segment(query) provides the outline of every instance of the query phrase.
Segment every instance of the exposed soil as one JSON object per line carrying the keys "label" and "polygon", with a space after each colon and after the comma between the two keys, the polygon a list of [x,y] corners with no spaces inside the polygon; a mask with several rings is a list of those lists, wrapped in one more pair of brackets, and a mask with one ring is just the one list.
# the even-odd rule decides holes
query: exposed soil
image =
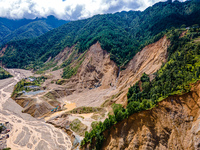
{"label": "exposed soil", "polygon": [[[48,92],[48,99],[59,101],[62,105],[66,102],[76,103],[76,107],[87,106],[99,107],[107,100],[106,106],[108,106],[115,102],[121,104],[126,105],[128,88],[141,78],[140,77],[144,72],[151,75],[149,76],[153,79],[153,73],[157,71],[166,60],[167,56],[167,49],[170,43],[165,36],[157,42],[149,45],[144,48],[141,52],[137,53],[135,57],[127,64],[126,69],[119,73],[119,69],[115,63],[110,59],[110,55],[104,50],[103,50],[98,42],[92,46],[90,48],[84,56],[84,60],[78,70],[76,75],[68,79],[62,81],[61,85],[55,84],[56,80],[60,78],[61,70],[56,71],[47,73],[51,77],[41,86],[45,86]],[[66,48],[56,57],[56,61],[62,60],[62,62],[70,56],[74,48]],[[44,116],[43,112],[40,116]]]}
{"label": "exposed soil", "polygon": [[67,134],[61,130],[57,128],[56,128],[52,125],[47,124],[41,120],[38,120],[27,114],[23,113],[22,112],[22,108],[16,103],[11,99],[8,98],[11,96],[12,91],[15,84],[24,77],[30,76],[31,75],[30,71],[21,70],[17,69],[10,69],[6,71],[9,71],[14,77],[15,78],[4,79],[6,80],[1,80],[0,85],[0,101],[1,99],[0,108],[0,122],[8,122],[11,124],[12,128],[10,132],[9,133],[9,137],[6,142],[6,144],[4,148],[9,147],[14,150],[29,149],[41,150],[42,149],[61,149],[65,150],[68,149],[70,150],[72,146],[71,142]]}
{"label": "exposed soil", "polygon": [[67,60],[75,49],[75,46],[70,47],[72,48],[67,47],[64,49],[55,57],[54,62],[55,63],[59,63],[57,65],[59,66],[60,65],[66,60]]}
{"label": "exposed soil", "polygon": [[[35,117],[44,118],[48,122],[67,131],[69,130],[66,128],[73,120],[78,119],[86,126],[88,131],[91,129],[91,123],[94,121],[103,121],[107,116],[107,112],[91,113],[90,115],[86,114],[71,114],[65,115],[68,111],[76,107],[87,106],[96,107],[100,107],[103,103],[105,107],[110,107],[112,103],[119,103],[125,106],[127,102],[127,98],[126,97],[129,87],[139,80],[144,72],[150,75],[151,79],[153,78],[153,73],[157,71],[161,67],[162,63],[166,62],[167,54],[167,49],[170,43],[165,36],[157,42],[149,45],[144,48],[141,52],[137,53],[135,57],[127,64],[126,69],[120,72],[116,64],[110,59],[110,55],[104,50],[103,50],[98,42],[92,46],[90,48],[84,55],[83,61],[77,72],[77,74],[69,79],[66,79],[58,82],[61,85],[55,84],[61,77],[62,70],[59,70],[52,72],[50,70],[45,73],[49,77],[42,86],[46,86],[46,91],[42,95],[38,95],[29,97],[25,97],[23,96],[16,100],[19,104],[25,108],[24,112],[28,113]],[[60,64],[70,57],[73,48],[66,48],[57,56],[55,61]],[[61,110],[57,112],[50,111],[55,108],[59,103],[61,106]],[[79,62],[77,58],[77,61],[74,65]],[[106,109],[110,111],[110,108]]]}
{"label": "exposed soil", "polygon": [[186,35],[188,31],[189,30],[182,32],[180,36],[178,37],[180,38],[184,37]]}
{"label": "exposed soil", "polygon": [[200,38],[198,38],[193,41],[195,42],[200,42]]}
{"label": "exposed soil", "polygon": [[167,48],[169,47],[170,43],[170,42],[165,35],[163,38],[162,38],[158,41],[145,47],[142,51],[138,52],[128,64],[126,69],[120,72],[119,77],[117,84],[117,90],[114,92],[119,93],[121,93],[118,97],[112,100],[113,101],[116,103],[119,103],[125,106],[127,103],[127,93],[129,88],[139,80],[143,73],[150,75],[150,78],[152,81],[153,77],[153,73],[155,73],[162,65],[164,63],[167,61]]}
{"label": "exposed soil", "polygon": [[[60,89],[65,89],[66,94],[62,94],[65,100],[71,102],[76,103],[77,107],[84,106],[93,106],[97,107],[104,103],[105,101],[110,99],[114,95],[119,95],[112,99],[112,102],[108,102],[108,105],[110,105],[114,102],[119,103],[126,105],[127,100],[126,96],[129,87],[139,80],[141,76],[144,72],[151,75],[149,77],[153,78],[152,74],[158,70],[161,67],[162,63],[166,62],[167,56],[167,49],[170,43],[165,36],[157,42],[153,44],[148,45],[131,60],[126,67],[127,68],[119,73],[119,70],[115,63],[111,60],[109,55],[106,51],[102,50],[102,49],[99,43],[94,44],[88,51],[85,55],[85,58],[83,62],[76,75],[70,79],[64,80],[61,86],[57,85],[53,90]],[[54,85],[50,86],[54,88]]]}
{"label": "exposed soil", "polygon": [[191,92],[185,94],[180,96],[176,95],[175,96],[171,96],[161,102],[153,109],[133,114],[133,115],[112,127],[110,131],[105,133],[105,137],[106,139],[103,145],[102,149],[106,150],[111,149],[115,150],[120,149],[126,150],[133,149],[143,150],[150,149],[159,149],[166,150],[170,149],[195,150],[200,150],[200,87],[200,82],[197,82],[191,90]]}

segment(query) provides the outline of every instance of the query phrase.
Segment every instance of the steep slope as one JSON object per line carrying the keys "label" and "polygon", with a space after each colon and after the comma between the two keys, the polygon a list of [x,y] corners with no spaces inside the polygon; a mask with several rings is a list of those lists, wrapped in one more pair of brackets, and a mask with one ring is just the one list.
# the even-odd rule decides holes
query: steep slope
{"label": "steep slope", "polygon": [[[166,60],[167,56],[167,49],[170,43],[166,36],[157,41],[157,42],[147,46],[132,59],[127,65],[127,69],[120,72],[116,64],[110,59],[110,55],[104,50],[103,50],[98,42],[92,46],[90,48],[86,53],[81,55],[73,54],[75,48],[66,48],[56,56],[55,62],[58,62],[62,67],[62,63],[66,61],[71,60],[67,74],[72,70],[69,68],[77,68],[76,74],[68,79],[59,79],[56,77],[49,78],[43,85],[48,89],[48,94],[53,96],[55,100],[63,99],[70,102],[75,103],[77,107],[86,106],[100,107],[102,103],[105,106],[110,106],[114,103],[119,103],[124,105],[122,106],[127,106],[127,95],[129,87],[138,81],[144,72],[148,73],[152,75],[157,71]],[[22,106],[25,107],[25,112],[33,114],[29,108],[31,106],[37,105],[37,100],[34,101],[35,97],[32,97],[32,100],[20,98],[15,100]],[[40,111],[40,109],[47,106],[45,101],[38,103],[38,109],[34,109],[34,111]],[[52,109],[50,106],[43,114],[41,112],[39,116],[43,115]],[[57,84],[53,84],[51,83],[57,79]],[[27,105],[27,101],[31,104],[31,105]],[[50,71],[51,75],[55,73]],[[73,58],[79,58],[74,60]],[[32,105],[31,101],[32,101],[34,105]]]}
{"label": "steep slope", "polygon": [[[114,103],[120,103],[125,106],[127,103],[127,98],[128,88],[132,85],[137,81],[138,81],[144,72],[151,74],[155,73],[161,67],[162,63],[166,61],[167,55],[167,49],[169,45],[169,41],[165,36],[157,42],[146,47],[133,58],[127,65],[127,69],[122,71],[119,74],[119,69],[115,63],[110,59],[110,55],[104,50],[103,50],[98,42],[92,46],[90,48],[85,54],[80,55],[72,54],[74,48],[66,48],[56,56],[55,62],[62,61],[59,63],[62,67],[62,63],[66,61],[71,60],[67,74],[72,70],[69,68],[77,68],[76,74],[69,79],[61,79],[57,78],[57,74],[54,78],[54,74],[57,73],[50,72],[46,74],[52,73],[52,77],[46,80],[43,86],[47,88],[47,99],[56,100],[63,104],[63,101],[75,103],[77,107],[86,106],[99,107],[103,102],[105,106],[110,106]],[[34,101],[35,97],[33,95],[32,99],[28,98],[19,98],[15,99],[21,106],[25,107],[25,112],[29,113],[33,115],[34,114],[29,107],[37,106],[38,105],[37,109],[33,109],[33,111],[39,111],[44,113],[40,113],[39,117],[43,115],[53,108],[48,106],[46,110],[41,108],[46,107],[47,100],[41,99],[40,102],[35,100]],[[149,69],[144,66],[148,64]],[[57,80],[57,84],[53,83]],[[79,58],[74,60],[73,58]],[[59,103],[57,103],[53,107],[54,107]],[[55,72],[60,72],[59,70]]]}
{"label": "steep slope", "polygon": [[[117,66],[110,59],[109,55],[104,51],[102,49],[98,43],[92,46],[87,53],[83,62],[78,71],[76,76],[71,78],[64,84],[69,90],[71,86],[76,93],[71,96],[66,97],[67,100],[74,102],[81,106],[81,104],[92,106],[93,105],[98,106],[106,100],[109,100],[103,106],[110,105],[115,102],[116,103],[120,103],[125,106],[127,102],[127,95],[129,87],[138,81],[144,72],[151,75],[160,69],[161,65],[167,60],[167,49],[170,43],[166,36],[165,36],[155,43],[149,45],[145,47],[142,51],[137,53],[131,61],[127,64],[126,69],[120,72]],[[101,93],[98,97],[96,93]],[[84,99],[86,101],[80,104]],[[97,101],[96,105],[93,102]],[[99,96],[103,94],[103,97]],[[118,96],[112,96],[116,94]],[[78,91],[79,95],[76,94]],[[103,93],[99,91],[104,91]],[[86,90],[91,89],[88,91]],[[109,89],[111,90],[104,90]]]}
{"label": "steep slope", "polygon": [[[128,88],[138,81],[144,72],[150,75],[151,81],[151,86],[148,92],[150,95],[147,100],[143,91],[144,90],[142,81],[139,82],[139,89],[136,94],[138,94],[129,101],[129,106],[126,110],[123,108],[112,117],[115,119],[111,125],[105,123],[101,124],[97,128],[93,130],[87,138],[95,135],[95,139],[102,140],[101,133],[105,128],[101,126],[106,126],[106,129],[111,128],[108,132],[113,130],[114,133],[112,125],[118,127],[119,124],[123,126],[129,124],[120,132],[118,129],[116,135],[114,135],[114,145],[113,140],[105,131],[104,134],[110,138],[110,143],[104,142],[104,149],[114,149],[114,147],[125,149],[135,148],[138,147],[142,149],[149,148],[149,144],[154,149],[168,148],[177,149],[181,146],[175,147],[171,146],[175,138],[178,139],[175,144],[179,142],[178,135],[180,138],[191,136],[191,133],[186,134],[176,135],[174,129],[162,128],[156,127],[165,124],[169,124],[172,122],[166,122],[160,125],[159,123],[168,109],[163,108],[166,110],[163,114],[158,112],[162,110],[162,107],[152,109],[152,110],[142,112],[152,112],[156,109],[157,117],[155,113],[150,115],[156,116],[156,123],[152,121],[152,119],[148,113],[138,117],[134,120],[138,121],[137,127],[133,127],[133,121],[127,123],[125,118],[131,119],[133,113],[154,107],[156,102],[153,95],[155,93],[162,98],[161,96],[167,96],[176,90],[180,90],[183,92],[188,89],[188,86],[180,86],[179,83],[185,83],[186,79],[190,82],[199,79],[199,38],[192,39],[199,36],[198,28],[196,33],[193,28],[188,30],[185,35],[181,36],[185,29],[173,30],[156,42],[145,47],[142,51],[137,53],[133,59],[127,64],[126,69],[120,72],[116,64],[110,58],[110,54],[101,48],[101,46],[98,42],[89,48],[89,50],[84,53],[76,53],[71,60],[70,57],[77,47],[66,48],[56,56],[54,61],[61,65],[70,58],[70,64],[66,64],[69,72],[75,68],[77,68],[69,79],[57,80],[57,85],[54,84],[55,80],[52,84],[45,85],[48,91],[49,99],[55,99],[63,104],[66,102],[75,102],[79,108],[79,106],[100,106],[107,98],[108,100],[104,105],[108,106],[115,102],[120,103],[126,106]],[[24,111],[31,114],[35,113],[39,116],[44,114],[51,110],[51,105],[48,109],[41,100],[36,102],[36,103]],[[49,117],[52,121],[54,125],[59,126],[60,121],[65,122],[69,116],[65,114],[67,110],[61,110],[61,112],[56,113]],[[136,140],[126,139],[129,131],[125,131],[124,130],[133,128],[134,128],[134,133],[138,133]],[[178,122],[176,127],[190,130],[184,126],[186,124],[181,125],[181,120],[174,118],[175,122]],[[179,116],[179,111],[184,114],[183,110],[177,109],[171,111]],[[146,120],[150,126],[149,126],[143,130],[142,125]],[[193,149],[198,146],[198,142],[193,144],[189,148]],[[164,134],[164,129],[171,134],[172,138]],[[123,141],[116,137],[120,135],[124,136]],[[186,114],[183,118],[187,116],[193,115],[193,111],[191,114]],[[166,80],[166,78],[171,78],[166,81],[158,82],[161,80]],[[131,108],[132,104],[136,104],[134,109]],[[37,112],[44,109],[44,113]],[[112,120],[109,115],[107,121]],[[141,132],[145,133],[140,138]],[[133,141],[132,145],[126,144]],[[26,104],[26,101],[18,103]],[[174,81],[173,83],[169,84],[169,81]],[[158,84],[157,89],[153,88]],[[188,147],[188,145],[183,145],[183,147]],[[169,39],[175,39],[170,42]],[[148,137],[144,138],[146,134],[146,132]],[[115,144],[116,143],[121,143],[121,145]],[[168,62],[166,62],[168,54]],[[141,128],[142,132],[137,128]],[[166,140],[169,143],[166,145]],[[141,119],[145,121],[140,122]],[[173,108],[172,105],[169,109]],[[159,89],[165,89],[162,91]],[[166,99],[170,101],[172,99]]]}
{"label": "steep slope", "polygon": [[90,89],[95,88],[95,85],[99,85],[101,89],[109,88],[110,86],[115,84],[118,68],[114,62],[110,60],[110,56],[106,51],[102,49],[99,43],[97,43],[90,47],[90,48],[85,55],[83,59],[83,61],[77,72],[76,76],[73,77],[67,81],[66,82],[65,84],[68,86],[73,87],[78,87],[75,89],[85,89],[83,88]]}
{"label": "steep slope", "polygon": [[[60,93],[67,101],[74,102],[79,106],[100,106],[103,102],[105,106],[110,105],[113,103],[120,103],[125,106],[127,102],[127,97],[128,89],[137,81],[138,81],[144,72],[153,75],[161,66],[166,61],[167,57],[167,49],[170,43],[166,36],[165,36],[158,41],[157,42],[147,46],[140,52],[137,53],[131,61],[127,64],[126,69],[120,72],[116,64],[110,59],[110,55],[106,51],[102,49],[99,43],[97,43],[90,47],[90,48],[84,56],[81,64],[75,76],[73,76],[69,79],[61,80],[59,81],[61,85],[60,88],[58,86],[52,89],[52,91],[56,90],[57,92],[62,89],[67,93],[63,95]],[[72,68],[76,67],[78,63],[72,64]],[[62,52],[55,58],[59,57],[62,58],[60,55],[64,52]],[[72,49],[68,49],[69,53]],[[119,96],[112,96],[117,95]],[[51,86],[51,84],[48,85]]]}
{"label": "steep slope", "polygon": [[109,131],[105,131],[105,138],[107,139],[104,143],[102,149],[122,149],[126,150],[131,149],[136,149],[140,150],[149,149],[160,149],[164,150],[171,149],[188,149],[192,150],[200,148],[200,140],[199,142],[200,134],[200,127],[199,129],[200,117],[200,82],[197,82],[193,87],[190,92],[180,96],[177,95],[171,96],[159,103],[158,103],[156,108],[131,115],[130,117],[115,125]]}
{"label": "steep slope", "polygon": [[27,19],[24,19],[15,20],[4,18],[0,18],[0,45],[1,45],[10,41],[24,39],[36,37],[41,35],[47,32],[64,24],[68,22],[68,21],[58,19],[53,16],[49,16],[46,18]]}
{"label": "steep slope", "polygon": [[[194,128],[191,129],[192,124],[188,127],[186,123],[188,119],[192,121],[198,121],[194,124],[199,124],[198,116],[199,110],[199,103],[194,94],[198,95],[195,90],[199,88],[200,72],[200,57],[199,28],[192,28],[187,31],[185,35],[181,36],[185,30],[179,29],[169,31],[166,35],[170,41],[170,47],[167,48],[168,56],[167,62],[163,64],[161,68],[154,74],[154,78],[144,73],[138,82],[137,82],[129,88],[127,96],[128,102],[127,100],[128,105],[125,108],[118,104],[113,104],[113,115],[111,115],[102,123],[100,122],[90,133],[86,133],[82,144],[85,148],[89,146],[92,148],[101,149],[104,144],[108,146],[103,148],[114,149],[136,149],[134,148],[143,149],[195,149],[199,148],[199,129],[193,134]],[[119,139],[119,141],[111,140],[107,143],[111,131],[115,134],[116,132],[114,139]],[[193,140],[187,145],[184,140],[189,140],[192,136]],[[135,125],[133,121],[127,122],[132,119],[133,115],[137,117],[133,120],[136,120]],[[177,103],[177,109],[172,109],[174,103]],[[159,129],[159,122],[164,128],[165,129]],[[197,82],[197,86],[192,87],[191,84]],[[120,123],[122,126],[116,130],[115,129]],[[165,103],[167,99],[172,105]],[[166,39],[166,48],[169,43]],[[167,120],[171,115],[173,115],[170,120]],[[154,70],[153,66],[149,71]],[[174,129],[173,124],[177,124]],[[129,132],[133,135],[128,136]],[[133,64],[130,68],[134,68]],[[185,93],[189,92],[189,96]],[[190,130],[186,134],[186,130]],[[144,59],[148,62],[150,60]],[[176,99],[177,97],[181,102]],[[135,59],[137,65],[137,59]],[[181,94],[182,96],[176,96]],[[166,111],[162,111],[163,108]],[[166,119],[163,122],[162,119]],[[129,131],[123,131],[127,129]],[[165,134],[161,132],[167,132]],[[146,125],[147,128],[143,127]],[[138,114],[143,114],[139,116]]]}
{"label": "steep slope", "polygon": [[57,98],[62,98],[66,101],[75,102],[77,106],[100,106],[105,100],[104,96],[108,96],[113,89],[115,89],[118,72],[118,68],[116,64],[110,59],[110,55],[106,51],[102,49],[98,42],[89,48],[90,49],[85,53],[81,55],[74,55],[73,58],[80,57],[74,60],[68,57],[73,55],[71,52],[72,49],[66,48],[68,51],[63,51],[55,58],[61,58],[60,61],[64,57],[60,56],[64,53],[67,54],[67,59],[72,61],[70,65],[65,68],[68,68],[67,73],[71,72],[72,69],[77,68],[75,75],[68,79],[63,79],[57,80],[57,85],[53,86],[49,83],[53,80],[50,79],[45,82],[45,86],[50,89],[52,94],[59,93]]}
{"label": "steep slope", "polygon": [[[200,5],[199,1],[192,0],[181,3],[176,1],[172,3],[164,2],[158,3],[142,12],[136,12],[134,11],[103,15],[98,15],[88,19],[71,22],[38,38],[31,40],[12,42],[8,45],[5,55],[1,58],[3,62],[7,67],[30,68],[30,63],[32,68],[36,69],[50,58],[53,59],[62,50],[67,47],[71,47],[77,44],[79,52],[83,52],[90,48],[94,44],[98,41],[101,45],[101,47],[111,53],[111,59],[115,61],[118,65],[122,66],[128,62],[133,56],[145,46],[158,40],[163,36],[162,32],[173,27],[180,27],[183,23],[187,26],[191,26],[199,23]],[[36,50],[38,54],[35,54]]]}
{"label": "steep slope", "polygon": [[111,99],[105,103],[104,102],[105,107],[106,105],[110,105],[113,103],[119,103],[123,105],[124,106],[126,106],[127,102],[127,97],[128,89],[140,79],[143,73],[147,73],[148,74],[153,78],[153,73],[154,73],[158,70],[159,70],[163,63],[167,62],[167,50],[170,44],[170,41],[166,38],[168,37],[164,36],[158,41],[143,48],[142,51],[138,52],[133,58],[127,65],[125,70],[122,70],[119,74],[119,76],[117,82],[117,90],[115,90],[115,94],[118,95],[118,96]]}

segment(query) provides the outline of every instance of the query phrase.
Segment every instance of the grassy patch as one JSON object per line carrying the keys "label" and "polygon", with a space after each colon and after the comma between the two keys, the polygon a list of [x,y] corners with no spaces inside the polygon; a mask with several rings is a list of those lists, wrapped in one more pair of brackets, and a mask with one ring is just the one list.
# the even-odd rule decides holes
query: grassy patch
{"label": "grassy patch", "polygon": [[[84,52],[84,53],[80,55],[77,59],[75,58],[72,57],[76,57],[74,56],[76,55],[72,53],[70,56],[70,57],[67,61],[63,63],[61,67],[66,67],[63,69],[63,73],[62,77],[66,79],[68,79],[77,74],[77,72],[79,68],[84,60],[84,55],[85,55],[87,51]],[[75,60],[72,62],[72,58]]]}
{"label": "grassy patch", "polygon": [[66,61],[64,61],[62,65],[61,64],[60,68],[63,68],[69,65],[74,61],[75,57],[75,55],[79,52],[76,50],[74,50]]}
{"label": "grassy patch", "polygon": [[101,116],[97,114],[94,114],[94,116],[93,114],[91,118],[95,120],[97,120],[101,119]]}
{"label": "grassy patch", "polygon": [[76,114],[84,114],[98,112],[105,110],[103,108],[93,107],[79,107],[77,108],[76,108],[70,111],[69,113]]}
{"label": "grassy patch", "polygon": [[102,104],[101,107],[105,107],[112,104],[113,103],[115,102],[112,102],[112,100],[119,97],[123,92],[124,91],[122,91],[118,93],[114,95],[113,95]]}
{"label": "grassy patch", "polygon": [[60,79],[56,81],[56,84],[60,85],[64,84],[66,80],[64,79]]}
{"label": "grassy patch", "polygon": [[11,150],[11,148],[5,148],[2,150]]}
{"label": "grassy patch", "polygon": [[67,67],[63,69],[63,73],[62,77],[66,79],[68,79],[77,74],[77,71],[78,69],[81,65],[84,60],[84,59],[80,61],[75,67],[69,66],[67,66]]}
{"label": "grassy patch", "polygon": [[97,127],[98,124],[99,126],[99,122],[97,121],[95,121],[91,123],[92,130],[93,129]]}
{"label": "grassy patch", "polygon": [[50,92],[49,92],[43,96],[47,97],[49,99],[56,100],[56,96]]}
{"label": "grassy patch", "polygon": [[1,66],[0,69],[0,79],[3,79],[8,78],[13,76],[9,73],[10,72],[5,71]]}
{"label": "grassy patch", "polygon": [[51,62],[46,63],[43,65],[41,67],[37,72],[36,70],[36,74],[41,74],[50,69],[56,66],[58,64],[53,62],[53,61],[49,61]]}
{"label": "grassy patch", "polygon": [[87,126],[80,121],[79,119],[76,119],[72,121],[70,125],[70,129],[72,130],[81,136],[84,136],[85,131],[87,130]]}

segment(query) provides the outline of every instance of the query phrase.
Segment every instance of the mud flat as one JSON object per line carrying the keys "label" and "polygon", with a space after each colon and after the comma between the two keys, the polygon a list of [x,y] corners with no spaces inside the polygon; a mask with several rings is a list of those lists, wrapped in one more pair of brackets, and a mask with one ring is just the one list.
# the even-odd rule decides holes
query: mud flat
{"label": "mud flat", "polygon": [[10,98],[14,85],[20,80],[25,77],[31,76],[31,72],[29,71],[17,69],[8,69],[9,72],[14,75],[14,77],[0,81],[0,122],[9,122],[9,123],[12,127],[11,131],[9,133],[9,137],[4,144],[4,148],[8,147],[15,150],[28,149],[42,150],[45,149],[45,150],[50,149],[55,150],[57,149],[62,150],[71,149],[72,145],[68,135],[63,131],[60,129],[56,128],[52,125],[46,123],[42,120],[38,120],[27,114],[22,113],[22,107],[19,106],[15,101]]}

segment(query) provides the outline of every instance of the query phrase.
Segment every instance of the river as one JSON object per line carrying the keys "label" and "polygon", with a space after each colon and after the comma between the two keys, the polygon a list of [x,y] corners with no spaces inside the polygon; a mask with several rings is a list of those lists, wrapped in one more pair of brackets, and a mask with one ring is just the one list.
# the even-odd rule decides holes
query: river
{"label": "river", "polygon": [[65,150],[69,149],[70,150],[72,146],[69,136],[64,132],[60,129],[56,128],[52,125],[46,123],[42,120],[39,120],[27,114],[22,113],[23,108],[16,103],[15,101],[10,98],[12,92],[15,84],[23,78],[31,75],[31,72],[26,70],[18,69],[6,69],[15,77],[7,79],[1,80],[0,81],[0,123],[4,123],[8,121],[11,126],[11,130],[9,133],[9,137],[7,140],[7,147],[11,148],[13,150],[28,150],[32,149],[39,150]]}

